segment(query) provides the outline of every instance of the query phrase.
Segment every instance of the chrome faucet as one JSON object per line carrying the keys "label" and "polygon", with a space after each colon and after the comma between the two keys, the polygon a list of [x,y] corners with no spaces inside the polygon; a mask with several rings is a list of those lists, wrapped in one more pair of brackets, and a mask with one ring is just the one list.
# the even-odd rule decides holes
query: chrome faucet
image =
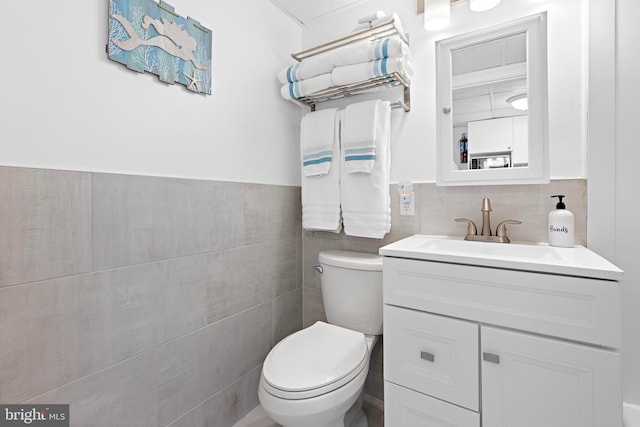
{"label": "chrome faucet", "polygon": [[506,236],[506,224],[521,224],[521,221],[513,220],[506,220],[499,223],[496,230],[496,234],[492,235],[490,220],[490,212],[492,211],[490,201],[487,197],[482,200],[482,206],[481,210],[483,219],[481,234],[477,234],[477,228],[475,224],[472,220],[465,218],[456,218],[455,221],[460,222],[467,222],[468,226],[467,233],[464,240],[504,243],[510,243],[510,239]]}

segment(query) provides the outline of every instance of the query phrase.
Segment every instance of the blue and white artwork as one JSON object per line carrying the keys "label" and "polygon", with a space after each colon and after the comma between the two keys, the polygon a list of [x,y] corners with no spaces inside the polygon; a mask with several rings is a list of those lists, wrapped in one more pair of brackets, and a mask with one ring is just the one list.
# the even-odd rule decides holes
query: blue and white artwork
{"label": "blue and white artwork", "polygon": [[173,7],[162,1],[158,3],[153,0],[109,0],[109,40],[107,48],[109,58],[125,65],[130,69],[140,72],[146,71],[157,75],[161,81],[172,84],[176,82],[183,84],[190,90],[198,93],[211,94],[211,69],[212,31],[204,27],[197,21],[189,17],[185,18],[176,14]]}

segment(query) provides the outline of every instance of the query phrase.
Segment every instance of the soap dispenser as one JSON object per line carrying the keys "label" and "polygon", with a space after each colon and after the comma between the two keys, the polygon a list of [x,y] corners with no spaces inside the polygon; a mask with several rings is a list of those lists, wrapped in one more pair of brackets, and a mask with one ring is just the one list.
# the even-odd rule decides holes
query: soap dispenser
{"label": "soap dispenser", "polygon": [[563,202],[564,195],[553,195],[552,197],[556,197],[560,200],[556,205],[556,209],[551,211],[548,216],[548,242],[550,246],[565,247],[574,247],[574,214],[568,210]]}

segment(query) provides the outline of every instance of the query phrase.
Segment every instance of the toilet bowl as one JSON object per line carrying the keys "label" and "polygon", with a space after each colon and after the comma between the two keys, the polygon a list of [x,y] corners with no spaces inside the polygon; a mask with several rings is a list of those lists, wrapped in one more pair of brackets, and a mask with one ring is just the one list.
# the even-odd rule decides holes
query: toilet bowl
{"label": "toilet bowl", "polygon": [[340,251],[322,251],[319,256],[322,288],[328,323],[320,321],[283,339],[270,352],[264,362],[258,393],[263,408],[272,419],[285,427],[367,427],[367,421],[362,409],[363,388],[368,372],[371,352],[382,330],[382,259],[377,255]]}
{"label": "toilet bowl", "polygon": [[275,346],[265,361],[259,387],[259,399],[265,410],[275,421],[286,427],[344,427],[343,417],[360,396],[368,373],[370,353],[378,338],[322,322],[316,322],[314,325],[290,336]]}

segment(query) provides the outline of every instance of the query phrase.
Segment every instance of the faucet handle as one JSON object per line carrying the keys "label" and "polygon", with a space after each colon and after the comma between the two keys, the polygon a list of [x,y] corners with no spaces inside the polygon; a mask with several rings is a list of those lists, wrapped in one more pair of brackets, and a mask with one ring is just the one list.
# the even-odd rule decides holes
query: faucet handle
{"label": "faucet handle", "polygon": [[475,224],[472,220],[465,218],[456,218],[455,221],[458,222],[467,222],[468,226],[467,235],[476,235],[477,233],[477,228]]}
{"label": "faucet handle", "polygon": [[506,237],[506,225],[509,224],[521,224],[521,221],[515,220],[506,220],[501,222],[500,222],[496,230],[496,235],[500,237]]}

